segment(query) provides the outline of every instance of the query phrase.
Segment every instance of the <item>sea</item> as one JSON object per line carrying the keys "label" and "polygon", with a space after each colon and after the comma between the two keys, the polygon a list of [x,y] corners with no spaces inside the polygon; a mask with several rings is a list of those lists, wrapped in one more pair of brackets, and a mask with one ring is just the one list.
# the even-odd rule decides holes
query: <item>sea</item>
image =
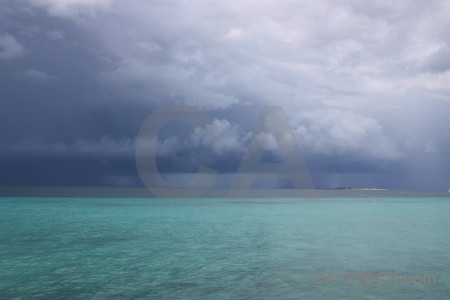
{"label": "sea", "polygon": [[245,198],[228,198],[224,193],[200,198],[160,198],[125,189],[89,190],[37,189],[4,189],[0,194],[0,299],[269,299],[450,299],[450,193],[446,191],[401,191],[323,190],[297,194],[290,191],[260,191]]}

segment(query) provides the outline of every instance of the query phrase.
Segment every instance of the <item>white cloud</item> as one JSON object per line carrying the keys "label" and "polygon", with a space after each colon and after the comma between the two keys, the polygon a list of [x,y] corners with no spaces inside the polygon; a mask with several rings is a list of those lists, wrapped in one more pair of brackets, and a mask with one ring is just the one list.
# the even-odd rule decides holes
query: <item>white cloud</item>
{"label": "white cloud", "polygon": [[401,154],[395,143],[389,140],[386,136],[381,125],[375,119],[355,112],[332,109],[333,110],[325,110],[307,112],[302,114],[299,119],[299,124],[295,130],[299,144],[304,148],[313,153],[320,154],[345,155],[351,155],[357,159],[386,160],[394,160],[400,158]]}
{"label": "white cloud", "polygon": [[5,34],[0,35],[0,60],[10,60],[18,57],[24,54],[25,50],[23,46],[12,36],[7,33]]}
{"label": "white cloud", "polygon": [[210,148],[216,153],[220,155],[231,153],[242,153],[249,137],[249,135],[244,133],[240,127],[236,124],[223,119],[214,119],[213,123],[202,127],[196,127],[191,137],[191,139],[194,145],[200,145],[204,147]]}
{"label": "white cloud", "polygon": [[177,152],[187,151],[191,152],[193,151],[200,155],[199,149],[206,151],[214,155],[225,156],[229,154],[242,154],[249,141],[250,134],[241,129],[239,125],[235,123],[231,123],[224,119],[214,119],[211,123],[204,126],[196,126],[188,136],[172,136],[162,139],[155,140],[155,137],[143,138],[147,143],[146,147],[156,147],[156,155],[166,157],[177,155]]}

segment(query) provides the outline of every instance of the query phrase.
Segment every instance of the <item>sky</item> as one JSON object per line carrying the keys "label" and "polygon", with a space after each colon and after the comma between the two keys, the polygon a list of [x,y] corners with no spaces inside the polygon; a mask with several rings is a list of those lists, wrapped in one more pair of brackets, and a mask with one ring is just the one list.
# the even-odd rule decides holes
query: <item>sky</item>
{"label": "sky", "polygon": [[[450,2],[445,0],[387,1],[336,0],[332,1],[275,1],[259,0],[231,1],[181,0],[124,1],[114,0],[1,0],[0,8],[0,185],[142,186],[135,159],[136,138],[144,120],[159,109],[174,105],[191,107],[208,114],[210,123],[198,124],[176,121],[164,126],[155,138],[157,168],[168,182],[180,184],[187,182],[201,165],[216,171],[215,186],[226,187],[232,183],[248,148],[254,144],[259,117],[265,106],[277,106],[283,109],[298,148],[316,187],[377,187],[393,189],[450,189]],[[277,162],[277,139],[273,145],[262,143],[268,161]],[[284,185],[278,182],[261,184],[270,187]]]}

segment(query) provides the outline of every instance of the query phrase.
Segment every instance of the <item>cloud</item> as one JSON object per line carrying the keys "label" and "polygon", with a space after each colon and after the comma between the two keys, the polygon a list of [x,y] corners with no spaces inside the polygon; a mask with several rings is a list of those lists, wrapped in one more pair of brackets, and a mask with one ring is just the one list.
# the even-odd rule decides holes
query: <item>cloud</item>
{"label": "cloud", "polygon": [[211,148],[216,154],[223,155],[229,153],[243,153],[245,149],[244,148],[249,138],[249,134],[247,134],[236,124],[223,119],[214,119],[213,123],[202,127],[196,127],[193,132],[191,138],[193,145]]}
{"label": "cloud", "polygon": [[424,67],[425,70],[434,73],[441,73],[450,70],[450,47],[446,46],[442,46],[437,50],[430,55],[425,62]]}
{"label": "cloud", "polygon": [[57,81],[58,77],[44,72],[35,70],[34,69],[31,69],[24,71],[17,74],[17,77],[23,80],[38,84],[49,84]]}
{"label": "cloud", "polygon": [[104,156],[124,156],[133,157],[134,153],[134,140],[126,138],[119,139],[115,139],[109,136],[104,135],[97,139],[90,139],[78,138],[72,143],[61,142],[45,143],[41,143],[31,140],[25,140],[13,145],[7,145],[0,148],[3,153],[7,152],[44,155],[69,156],[87,155]]}
{"label": "cloud", "polygon": [[434,153],[438,151],[437,142],[437,140],[430,140],[432,141],[428,141],[425,146],[425,150],[423,150],[427,153]]}
{"label": "cloud", "polygon": [[60,30],[52,29],[54,30],[48,30],[47,33],[48,37],[54,40],[64,40],[65,36],[64,32]]}
{"label": "cloud", "polygon": [[[238,154],[242,154],[245,148],[249,138],[249,133],[245,133],[237,124],[221,119],[214,119],[212,123],[194,128],[191,133],[186,136],[171,136],[164,138],[160,138],[150,137],[147,141],[151,147],[156,147],[156,155],[162,157],[175,156],[184,151],[199,151],[201,157],[201,151],[206,151],[219,156],[225,156],[231,153]],[[25,140],[17,144],[1,147],[3,152],[14,151],[21,153],[52,154],[59,155],[76,155],[80,154],[95,155],[106,155],[104,156],[117,155],[134,156],[135,143],[135,139],[125,137],[117,139],[107,135],[102,135],[99,139],[92,139],[78,138],[72,143],[61,142],[45,143],[40,143],[33,140]]]}
{"label": "cloud", "polygon": [[[275,105],[283,107],[301,148],[313,159],[339,163],[348,159],[360,163],[371,162],[391,164],[407,161],[411,157],[425,165],[418,155],[444,155],[442,143],[427,144],[431,140],[447,134],[450,99],[448,63],[450,2],[444,0],[418,1],[379,1],[363,2],[356,0],[285,1],[260,0],[211,2],[206,0],[190,1],[162,1],[42,0],[28,1],[27,14],[11,3],[5,29],[10,33],[2,36],[9,44],[18,43],[14,36],[27,46],[27,66],[12,65],[10,72],[29,82],[51,82],[53,74],[59,74],[58,85],[41,85],[37,88],[14,79],[14,84],[4,83],[10,91],[10,98],[21,97],[36,90],[49,101],[40,105],[29,119],[35,134],[49,140],[67,139],[60,153],[107,153],[106,142],[92,136],[110,135],[112,150],[122,136],[132,144],[132,137],[147,114],[160,106],[183,104],[202,108],[211,111],[214,123],[196,128],[189,135],[168,137],[157,141],[158,155],[177,164],[192,159],[194,166],[200,159],[225,163],[229,157],[236,158],[248,147],[256,113],[252,111],[266,105]],[[3,134],[12,140],[30,134],[19,125],[17,132],[9,131]],[[10,112],[22,111],[12,103],[2,114],[3,123],[8,125]],[[59,115],[58,127],[41,116]],[[55,108],[53,99],[47,95],[57,95],[64,108]],[[269,149],[276,152],[277,142],[269,134]],[[23,30],[32,26],[39,31],[26,35]],[[16,17],[24,20],[24,26],[12,22]],[[409,147],[407,140],[415,140],[415,147]],[[80,136],[79,143],[66,143]],[[48,38],[57,39],[59,43],[48,43]],[[31,107],[36,96],[28,96]],[[21,94],[12,90],[20,84]],[[52,147],[42,146],[44,150],[54,151]],[[343,172],[353,167],[342,166]],[[46,63],[45,72],[39,68]]]}
{"label": "cloud", "polygon": [[217,159],[225,157],[228,155],[242,155],[248,145],[251,133],[245,131],[237,124],[224,119],[214,119],[211,123],[204,126],[197,126],[186,136],[171,136],[163,138],[159,138],[156,140],[153,136],[148,142],[150,147],[156,147],[156,155],[162,157],[173,157],[190,153],[197,158],[195,159],[200,161],[205,154],[210,158]]}
{"label": "cloud", "polygon": [[335,156],[352,156],[353,159],[379,161],[390,161],[400,159],[402,155],[396,144],[388,138],[383,131],[383,128],[376,119],[355,112],[333,109],[328,110],[312,111],[301,114],[298,125],[295,130],[298,139],[301,146],[311,153],[318,154],[323,154]]}
{"label": "cloud", "polygon": [[12,36],[7,33],[0,35],[0,60],[9,60],[14,59],[24,54],[25,50],[23,46]]}
{"label": "cloud", "polygon": [[[115,58],[112,71],[107,72],[103,77],[117,84],[133,84],[143,90],[143,94],[162,101],[180,102],[201,107],[224,108],[241,103],[280,103],[287,106],[295,101],[306,102],[318,99],[324,102],[329,90],[344,92],[334,94],[333,102],[353,100],[355,94],[377,94],[425,86],[421,84],[420,64],[440,40],[439,35],[443,31],[449,15],[445,2],[435,1],[425,10],[421,4],[404,1],[394,6],[385,0],[362,6],[356,1],[285,2],[277,3],[265,0],[263,6],[258,2],[248,1],[244,3],[226,2],[212,6],[207,0],[193,3],[178,2],[169,4],[132,2],[124,8],[118,1],[111,5],[110,9],[118,12],[124,22],[136,30],[133,35],[127,34],[125,28],[110,29],[113,24],[108,21],[96,23],[105,51]],[[441,11],[433,14],[436,18],[430,19],[431,10]],[[176,18],[177,22],[164,21]]]}
{"label": "cloud", "polygon": [[109,3],[113,1],[109,0],[37,0],[39,1],[30,0],[30,4],[33,5],[42,7],[46,9],[49,15],[73,19],[74,20],[78,20],[87,16],[91,17],[96,15],[95,14],[96,9],[100,9],[108,7]]}
{"label": "cloud", "polygon": [[442,85],[447,79],[424,75],[421,70],[424,59],[436,50],[436,45],[444,43],[447,21],[450,16],[449,4],[444,1],[430,1],[425,8],[422,2],[399,1],[394,5],[385,0],[363,5],[357,1],[281,2],[261,1],[229,1],[213,5],[208,1],[183,2],[97,1],[74,0],[68,1],[45,0],[39,3],[58,16],[76,14],[89,17],[93,9],[108,8],[95,18],[89,18],[83,25],[92,39],[98,41],[98,50],[110,63],[108,70],[102,73],[101,78],[105,83],[119,87],[128,98],[157,103],[181,103],[209,109],[224,109],[231,106],[246,104],[278,104],[288,108],[323,103],[326,108],[331,101],[335,105],[360,105],[359,97],[384,97],[383,93],[400,93],[413,89],[428,91],[430,85]]}

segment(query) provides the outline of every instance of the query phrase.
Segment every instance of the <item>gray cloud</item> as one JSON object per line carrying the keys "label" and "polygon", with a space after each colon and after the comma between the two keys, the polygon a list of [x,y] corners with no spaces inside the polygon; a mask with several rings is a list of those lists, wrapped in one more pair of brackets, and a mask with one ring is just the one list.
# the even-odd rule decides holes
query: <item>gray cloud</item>
{"label": "gray cloud", "polygon": [[39,1],[30,1],[31,4],[45,8],[48,14],[52,16],[56,16],[61,17],[70,18],[74,20],[80,20],[86,17],[94,17],[96,9],[102,8],[106,8],[111,1],[112,0],[43,0]]}
{"label": "gray cloud", "polygon": [[48,37],[54,40],[63,40],[65,37],[65,35],[63,31],[54,29],[52,30],[48,30],[47,33]]}
{"label": "gray cloud", "polygon": [[[213,124],[195,129],[185,137],[174,136],[161,139],[158,144],[159,155],[173,165],[192,158],[194,165],[203,158],[224,168],[228,158],[235,159],[248,144],[257,109],[265,105],[278,105],[284,108],[301,148],[310,159],[325,161],[331,166],[327,170],[346,172],[367,168],[368,172],[376,165],[398,168],[407,165],[425,165],[431,156],[450,170],[444,153],[448,132],[448,112],[450,108],[448,51],[450,44],[448,25],[450,5],[447,1],[379,1],[365,2],[349,0],[327,1],[228,1],[213,3],[209,1],[184,1],[45,0],[16,2],[7,6],[0,14],[5,17],[6,33],[1,36],[11,50],[2,50],[4,71],[0,74],[9,103],[2,113],[2,128],[19,128],[15,131],[3,129],[2,134],[17,143],[31,135],[37,135],[44,140],[43,145],[63,143],[61,153],[110,153],[107,148],[120,149],[121,140],[127,140],[128,153],[132,153],[133,140],[140,123],[156,107],[174,104],[184,104],[209,110],[215,120]],[[10,117],[21,113],[28,121],[21,123]],[[10,60],[23,54],[25,45],[28,55],[12,64]],[[53,83],[56,79],[57,85],[24,84],[28,82]],[[50,146],[42,146],[42,151],[58,152]],[[110,137],[109,143],[102,135]],[[33,109],[22,111],[25,106]]]}
{"label": "gray cloud", "polygon": [[24,54],[25,53],[25,49],[24,48],[14,37],[7,33],[0,35],[0,60],[10,60],[18,57]]}
{"label": "gray cloud", "polygon": [[443,46],[431,54],[425,62],[424,67],[425,70],[434,73],[442,73],[447,71],[450,70],[450,47],[446,46]]}
{"label": "gray cloud", "polygon": [[32,83],[43,84],[48,84],[52,83],[57,82],[59,78],[56,76],[48,74],[48,73],[32,69],[30,69],[25,71],[17,73],[17,78],[22,79]]}
{"label": "gray cloud", "polygon": [[226,154],[230,152],[243,153],[249,138],[250,138],[250,133],[246,133],[236,124],[225,120],[215,119],[212,124],[209,124],[203,127],[196,127],[193,132],[191,138],[194,145],[198,146],[211,148],[216,153],[220,155]]}
{"label": "gray cloud", "polygon": [[[202,149],[220,156],[224,156],[231,153],[243,154],[249,141],[250,133],[245,133],[237,124],[221,119],[214,119],[212,123],[199,127],[195,127],[189,135],[183,137],[171,136],[163,138],[153,137],[149,140],[150,146],[155,147],[157,156],[163,157],[176,155],[179,151],[191,151],[194,149]],[[135,143],[134,139],[130,138],[124,138],[116,139],[108,135],[104,135],[96,139],[92,139],[78,138],[72,143],[61,141],[49,143],[43,143],[31,139],[10,145],[6,145],[0,148],[4,152],[12,152],[34,154],[57,155],[71,155],[78,154],[111,156],[120,155],[132,157],[134,155]]]}
{"label": "gray cloud", "polygon": [[61,141],[49,143],[44,143],[31,140],[25,140],[19,143],[0,147],[0,150],[5,153],[18,153],[36,155],[50,155],[65,156],[82,155],[105,156],[125,156],[132,157],[134,152],[134,140],[125,138],[119,139],[115,139],[109,136],[104,135],[97,139],[91,139],[77,138],[74,143],[68,143]]}

